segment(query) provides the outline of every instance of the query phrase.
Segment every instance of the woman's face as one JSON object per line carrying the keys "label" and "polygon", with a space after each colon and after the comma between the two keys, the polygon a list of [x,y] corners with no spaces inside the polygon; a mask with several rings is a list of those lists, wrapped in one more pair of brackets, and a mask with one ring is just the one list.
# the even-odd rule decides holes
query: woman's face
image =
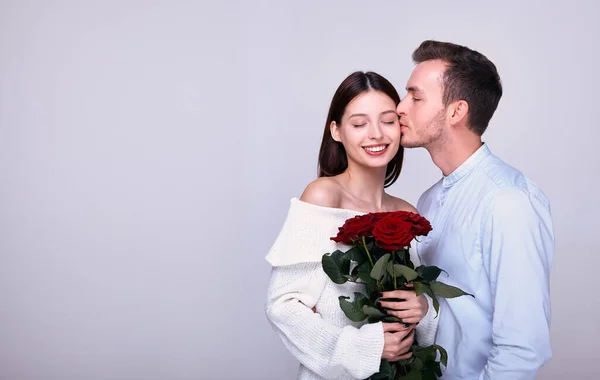
{"label": "woman's face", "polygon": [[388,163],[392,160],[398,151],[401,137],[399,122],[396,112],[396,105],[392,98],[382,92],[370,90],[359,95],[348,104],[342,117],[340,126],[334,122],[330,126],[332,136],[334,140],[342,143],[348,155],[348,162],[352,161],[361,166],[375,168],[387,167]]}

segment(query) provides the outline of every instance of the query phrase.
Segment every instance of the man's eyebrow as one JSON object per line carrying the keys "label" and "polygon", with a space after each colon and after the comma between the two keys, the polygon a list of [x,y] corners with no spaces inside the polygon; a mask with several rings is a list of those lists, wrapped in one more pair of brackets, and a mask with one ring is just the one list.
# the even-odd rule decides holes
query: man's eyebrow
{"label": "man's eyebrow", "polygon": [[407,92],[420,93],[424,92],[419,87],[415,86],[410,86],[406,88]]}

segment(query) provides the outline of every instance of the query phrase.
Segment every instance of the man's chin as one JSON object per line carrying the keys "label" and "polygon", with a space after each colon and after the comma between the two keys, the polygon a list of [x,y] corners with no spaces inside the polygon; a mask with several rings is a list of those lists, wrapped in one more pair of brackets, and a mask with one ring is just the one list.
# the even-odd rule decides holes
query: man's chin
{"label": "man's chin", "polygon": [[401,143],[400,143],[403,148],[416,148],[423,147],[423,144],[420,143],[415,141],[402,140]]}

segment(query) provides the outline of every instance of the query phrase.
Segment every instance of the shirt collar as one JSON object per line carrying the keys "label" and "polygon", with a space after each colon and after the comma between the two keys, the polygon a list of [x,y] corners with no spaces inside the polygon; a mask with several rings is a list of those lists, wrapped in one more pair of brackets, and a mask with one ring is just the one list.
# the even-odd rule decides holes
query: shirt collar
{"label": "shirt collar", "polygon": [[481,147],[476,151],[464,162],[457,168],[451,173],[443,178],[443,187],[447,189],[474,170],[481,162],[491,154],[491,152],[487,145],[488,144],[483,143]]}

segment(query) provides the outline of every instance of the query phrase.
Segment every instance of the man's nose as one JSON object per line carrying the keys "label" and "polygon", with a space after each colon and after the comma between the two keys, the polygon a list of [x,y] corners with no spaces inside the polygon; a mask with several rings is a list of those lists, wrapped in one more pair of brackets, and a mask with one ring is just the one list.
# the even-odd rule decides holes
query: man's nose
{"label": "man's nose", "polygon": [[396,109],[396,113],[400,116],[402,115],[406,115],[405,104],[404,100],[401,100]]}

